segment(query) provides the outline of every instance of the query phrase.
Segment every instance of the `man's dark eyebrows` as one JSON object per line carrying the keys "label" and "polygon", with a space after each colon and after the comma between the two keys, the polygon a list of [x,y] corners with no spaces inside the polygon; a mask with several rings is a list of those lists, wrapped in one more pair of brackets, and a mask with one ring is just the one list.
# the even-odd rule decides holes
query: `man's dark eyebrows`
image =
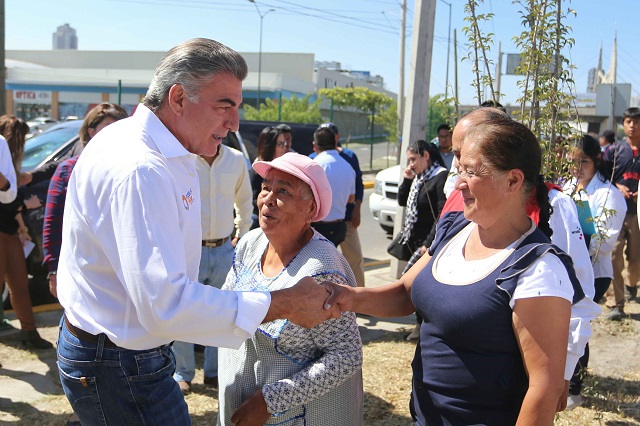
{"label": "man's dark eyebrows", "polygon": [[236,102],[231,99],[227,98],[222,98],[224,99],[220,99],[216,102],[227,103],[231,105],[231,106],[235,107],[237,106]]}

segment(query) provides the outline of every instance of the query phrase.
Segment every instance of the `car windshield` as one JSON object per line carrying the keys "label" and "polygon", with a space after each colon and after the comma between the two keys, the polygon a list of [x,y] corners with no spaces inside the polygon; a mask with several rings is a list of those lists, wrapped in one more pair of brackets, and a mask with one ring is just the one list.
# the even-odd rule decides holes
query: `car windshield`
{"label": "car windshield", "polygon": [[27,172],[32,170],[48,157],[59,149],[68,141],[78,134],[80,125],[76,126],[61,126],[50,130],[32,138],[26,141],[22,163],[22,171]]}

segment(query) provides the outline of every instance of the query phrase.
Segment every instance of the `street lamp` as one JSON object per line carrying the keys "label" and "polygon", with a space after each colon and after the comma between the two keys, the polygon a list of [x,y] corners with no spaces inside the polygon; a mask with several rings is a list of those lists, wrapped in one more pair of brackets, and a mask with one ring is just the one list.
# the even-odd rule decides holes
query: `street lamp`
{"label": "street lamp", "polygon": [[259,51],[259,61],[258,80],[257,103],[257,108],[259,109],[261,94],[261,70],[262,48],[263,21],[263,19],[268,13],[276,11],[273,9],[268,9],[265,13],[261,13],[255,0],[249,0],[255,7],[260,18],[260,28]]}

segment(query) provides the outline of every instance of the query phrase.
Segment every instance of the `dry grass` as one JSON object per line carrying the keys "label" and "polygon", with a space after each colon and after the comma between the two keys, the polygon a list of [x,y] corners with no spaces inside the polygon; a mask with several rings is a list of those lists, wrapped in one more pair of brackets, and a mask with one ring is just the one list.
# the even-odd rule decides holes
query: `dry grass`
{"label": "dry grass", "polygon": [[[611,322],[601,319],[595,321],[590,372],[585,382],[583,406],[558,415],[555,424],[562,426],[576,425],[619,426],[640,425],[640,304],[630,304],[627,310],[633,316],[621,322]],[[411,370],[410,363],[414,355],[415,345],[404,340],[405,332],[385,332],[380,339],[364,345],[365,424],[379,426],[402,426],[412,424],[408,409],[411,386]],[[35,403],[21,402],[0,389],[4,398],[0,396],[0,424],[63,425],[71,410],[58,385],[44,397]],[[47,377],[57,376],[54,351],[36,355],[22,349],[16,343],[2,339],[0,343],[0,360],[5,366],[0,371],[0,387],[21,382],[3,381],[12,376],[28,383],[30,376],[25,376],[26,366],[35,363]],[[210,425],[214,423],[217,410],[217,391],[202,385],[202,369],[196,372],[192,393],[186,397],[194,425]],[[42,334],[49,340],[55,341],[56,327],[52,325],[42,329]],[[202,354],[197,354],[198,365],[202,365]]]}

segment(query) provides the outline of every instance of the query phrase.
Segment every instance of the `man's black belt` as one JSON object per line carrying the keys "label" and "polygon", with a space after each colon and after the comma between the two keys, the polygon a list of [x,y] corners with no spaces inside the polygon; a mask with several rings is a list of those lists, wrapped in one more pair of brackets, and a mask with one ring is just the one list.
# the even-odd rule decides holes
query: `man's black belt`
{"label": "man's black belt", "polygon": [[[68,321],[66,315],[64,315],[64,321],[66,326],[70,333],[79,339],[90,343],[97,344],[99,339],[99,335],[94,335],[76,327]],[[114,343],[113,343],[105,334],[104,339],[104,347],[119,347]]]}
{"label": "man's black belt", "polygon": [[215,248],[221,246],[232,238],[231,236],[220,239],[210,240],[202,240],[202,246],[205,247]]}

